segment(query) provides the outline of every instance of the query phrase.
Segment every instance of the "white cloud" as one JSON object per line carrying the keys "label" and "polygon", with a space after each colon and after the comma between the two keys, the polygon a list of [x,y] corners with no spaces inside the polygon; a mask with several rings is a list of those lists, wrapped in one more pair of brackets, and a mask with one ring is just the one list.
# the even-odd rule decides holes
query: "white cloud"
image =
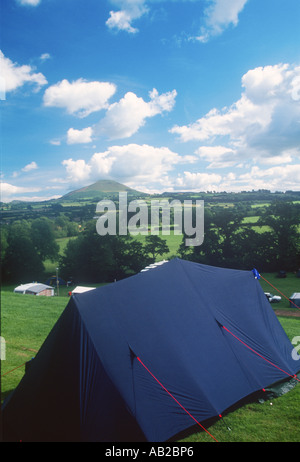
{"label": "white cloud", "polygon": [[0,49],[0,65],[1,73],[0,86],[0,90],[1,94],[5,95],[5,93],[13,91],[19,88],[28,83],[36,85],[35,90],[39,90],[41,86],[47,84],[47,81],[45,77],[42,73],[35,73],[34,68],[29,65],[19,65],[13,62],[8,58],[4,56],[3,52]]}
{"label": "white cloud", "polygon": [[67,143],[70,144],[81,144],[88,143],[92,142],[92,135],[93,131],[91,127],[88,127],[81,130],[70,128],[67,133]]}
{"label": "white cloud", "polygon": [[[225,107],[221,110],[214,108],[203,117],[188,126],[174,126],[169,132],[178,135],[183,142],[196,141],[205,142],[206,146],[201,146],[196,152],[204,159],[208,161],[228,162],[246,160],[252,160],[256,162],[266,162],[266,159],[273,159],[277,162],[285,163],[289,160],[299,157],[300,133],[300,108],[298,100],[294,98],[296,84],[300,76],[300,67],[286,64],[280,64],[272,66],[261,67],[251,70],[244,75],[242,79],[243,92],[240,99],[229,107]],[[225,148],[223,150],[217,147],[221,145]],[[207,146],[212,145],[210,151]]]}
{"label": "white cloud", "polygon": [[45,61],[49,59],[51,59],[51,55],[48,53],[44,53],[40,56],[40,60],[43,61]]}
{"label": "white cloud", "polygon": [[145,185],[148,187],[153,184],[158,183],[165,187],[167,175],[179,164],[190,163],[194,160],[189,156],[181,156],[166,147],[155,147],[148,145],[129,144],[122,146],[110,146],[107,151],[95,153],[89,161],[68,159],[62,162],[66,168],[69,180],[73,182],[92,181],[101,178],[114,178],[121,182]]}
{"label": "white cloud", "polygon": [[156,89],[153,89],[153,91],[149,93],[150,98],[150,102],[145,102],[142,98],[138,97],[132,92],[128,92],[120,101],[109,106],[105,118],[101,120],[97,128],[100,134],[104,134],[111,139],[122,138],[126,138],[131,136],[139,130],[144,124],[146,119],[162,113],[171,111],[175,103],[175,99],[177,94],[175,90],[159,95]]}
{"label": "white cloud", "polygon": [[300,190],[300,164],[294,164],[292,165],[276,166],[266,169],[262,169],[257,166],[252,167],[251,171],[244,174],[240,175],[238,179],[240,183],[243,183],[249,185],[253,185],[253,189],[268,189],[273,191],[280,190]]}
{"label": "white cloud", "polygon": [[109,174],[119,178],[129,179],[133,178],[137,181],[144,182],[150,181],[154,182],[159,180],[168,172],[173,169],[174,165],[180,162],[180,156],[169,149],[165,147],[156,148],[152,146],[146,145],[129,144],[124,146],[111,146],[108,151],[104,153],[95,153],[91,160],[93,171],[99,175]]}
{"label": "white cloud", "polygon": [[85,117],[92,113],[108,107],[108,100],[112,97],[116,90],[116,88],[114,84],[107,82],[101,82],[97,81],[89,82],[83,79],[79,79],[70,83],[68,80],[65,79],[60,82],[47,88],[44,95],[44,105],[48,107],[58,107],[66,109],[68,113],[76,115],[80,117]]}
{"label": "white cloud", "polygon": [[[149,101],[147,102],[142,98],[132,92],[128,92],[117,102],[110,104],[108,102],[109,98],[115,93],[116,87],[114,84],[102,82],[88,82],[81,79],[71,83],[66,80],[64,80],[48,88],[44,94],[44,105],[48,107],[52,106],[65,108],[68,113],[76,115],[82,118],[88,116],[90,113],[102,110],[106,110],[105,116],[95,125],[81,130],[70,128],[67,134],[67,144],[84,143],[88,143],[92,141],[92,135],[99,135],[108,137],[109,139],[128,138],[137,132],[145,123],[146,119],[166,112],[170,112],[174,107],[177,94],[176,90],[160,94],[155,88],[149,94]],[[52,140],[51,144],[58,144],[58,141]]]}
{"label": "white cloud", "polygon": [[[200,36],[189,38],[205,43],[212,37],[220,34],[231,25],[235,26],[238,24],[239,16],[248,0],[205,0],[206,6],[204,9],[204,18],[201,18],[203,25],[200,31]],[[131,24],[139,19],[150,11],[150,6],[153,7],[157,3],[162,3],[166,0],[109,0],[117,9],[110,11],[108,19],[105,24],[111,29],[118,31],[125,31],[132,34],[138,33],[138,29]],[[183,2],[188,0],[175,0],[179,2]]]}
{"label": "white cloud", "polygon": [[177,178],[173,180],[173,190],[188,191],[217,191],[238,192],[242,190],[253,190],[266,189],[274,192],[290,190],[300,191],[300,164],[294,164],[292,165],[284,165],[263,169],[257,166],[250,168],[246,173],[238,174],[234,172],[223,173],[221,174],[197,172],[197,173],[186,171],[182,174],[179,174]]}
{"label": "white cloud", "polygon": [[111,29],[115,29],[122,30],[126,31],[130,33],[135,33],[139,30],[137,29],[132,27],[130,23],[131,23],[132,19],[133,19],[129,13],[125,11],[121,11],[113,12],[115,11],[110,11],[110,16],[109,18],[106,22],[107,26]]}
{"label": "white cloud", "polygon": [[294,150],[289,153],[289,151],[286,151],[282,153],[282,155],[275,156],[262,158],[261,157],[260,162],[262,164],[275,166],[273,165],[280,165],[292,162],[293,158],[298,156],[300,159],[300,153]]}
{"label": "white cloud", "polygon": [[204,43],[208,41],[211,37],[219,35],[227,28],[231,25],[236,26],[238,23],[239,15],[245,6],[248,0],[207,0],[208,4],[209,3],[204,12],[205,16],[205,25],[201,29],[201,35],[194,38]]}
{"label": "white cloud", "polygon": [[193,173],[186,171],[183,175],[179,175],[175,183],[175,188],[184,191],[211,191],[219,189],[219,185],[222,179],[222,176],[217,174],[199,173]]}
{"label": "white cloud", "polygon": [[208,162],[211,162],[208,168],[222,168],[225,166],[231,166],[235,165],[236,161],[236,153],[233,149],[223,146],[200,146],[195,152],[200,158]]}
{"label": "white cloud", "polygon": [[38,166],[36,162],[34,161],[28,164],[19,171],[15,171],[12,173],[12,177],[15,178],[19,177],[20,173],[22,172],[26,173],[31,171],[34,170],[38,169]]}
{"label": "white cloud", "polygon": [[33,187],[26,187],[16,186],[9,183],[4,182],[0,182],[0,189],[1,195],[0,200],[4,202],[8,202],[14,198],[14,196],[25,193],[39,192],[41,188]]}
{"label": "white cloud", "polygon": [[17,0],[18,3],[23,6],[37,6],[39,5],[41,0]]}
{"label": "white cloud", "polygon": [[219,136],[230,136],[232,140],[238,141],[244,135],[247,128],[253,127],[257,130],[263,129],[271,122],[272,108],[268,105],[256,105],[243,94],[241,99],[228,108],[227,107],[220,111],[214,108],[206,116],[187,126],[180,127],[176,126],[169,131],[172,133],[179,134],[182,141],[188,141],[193,140],[206,141]]}
{"label": "white cloud", "polygon": [[28,164],[23,168],[22,169],[23,172],[27,172],[37,169],[38,167],[37,163],[34,161]]}
{"label": "white cloud", "polygon": [[138,29],[133,27],[131,23],[139,18],[148,12],[148,9],[146,5],[146,0],[111,0],[111,4],[112,3],[121,9],[117,11],[110,11],[110,16],[106,23],[107,27],[118,31],[125,31],[129,33],[134,33],[138,32]]}
{"label": "white cloud", "polygon": [[71,182],[86,181],[88,180],[91,172],[91,166],[87,164],[84,160],[80,159],[75,161],[72,158],[65,160],[62,163],[66,168],[68,178]]}

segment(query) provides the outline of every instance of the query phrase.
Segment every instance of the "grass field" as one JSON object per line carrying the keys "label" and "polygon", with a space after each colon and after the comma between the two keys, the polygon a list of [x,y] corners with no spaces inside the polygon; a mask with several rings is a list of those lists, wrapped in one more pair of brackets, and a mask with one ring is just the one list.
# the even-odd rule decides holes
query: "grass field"
{"label": "grass field", "polygon": [[[13,293],[13,286],[4,286],[1,292],[1,334],[6,340],[6,360],[1,361],[1,401],[17,386],[23,375],[25,368],[24,363],[34,357],[64,309],[68,302],[67,288],[62,289],[59,296],[51,297],[38,297]],[[270,402],[248,404],[229,414],[209,428],[210,433],[220,442],[300,442],[300,383],[295,388],[285,395]],[[262,275],[283,293],[289,296],[296,291],[300,291],[300,280],[290,273],[286,279],[279,279],[273,274]],[[300,318],[280,316],[279,321],[290,339],[300,335]],[[212,441],[211,437],[204,432],[197,432],[181,441],[188,442],[208,442]],[[289,302],[284,298],[279,304],[273,305],[273,308],[290,311]],[[275,292],[265,281],[259,280],[265,291]]]}

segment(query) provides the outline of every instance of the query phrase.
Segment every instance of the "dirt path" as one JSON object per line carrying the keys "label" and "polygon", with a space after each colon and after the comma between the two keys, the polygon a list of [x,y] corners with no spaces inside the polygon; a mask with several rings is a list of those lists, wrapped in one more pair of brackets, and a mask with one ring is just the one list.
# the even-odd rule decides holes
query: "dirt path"
{"label": "dirt path", "polygon": [[296,309],[292,311],[288,310],[274,310],[276,315],[279,316],[297,317],[300,317],[300,309],[298,310],[296,310]]}

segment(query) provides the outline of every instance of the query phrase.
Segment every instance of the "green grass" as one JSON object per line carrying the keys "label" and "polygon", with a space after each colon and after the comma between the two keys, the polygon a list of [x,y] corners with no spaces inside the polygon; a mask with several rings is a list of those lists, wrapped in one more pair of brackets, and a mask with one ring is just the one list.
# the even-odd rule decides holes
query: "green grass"
{"label": "green grass", "polygon": [[[300,383],[296,387],[283,396],[260,403],[257,401],[243,406],[233,412],[230,412],[207,429],[219,442],[300,442],[300,433],[299,429],[300,417]],[[290,339],[300,335],[300,318],[294,318],[278,317],[279,321]],[[211,442],[213,438],[203,431],[199,431],[180,441],[184,442]]]}
{"label": "green grass", "polygon": [[[56,273],[56,269],[58,266],[58,261],[54,262],[48,259],[43,262],[45,268],[45,272],[48,276],[57,274]],[[56,242],[59,246],[59,255],[63,255],[65,249],[69,241],[73,239],[76,239],[76,237],[64,237],[62,238],[58,238],[57,237]]]}
{"label": "green grass", "polygon": [[260,217],[258,216],[249,216],[245,217],[242,221],[243,224],[250,224],[257,223],[257,221],[258,221]]}
{"label": "green grass", "polygon": [[[1,335],[6,339],[6,360],[1,362],[1,400],[18,385],[25,371],[24,363],[34,357],[46,338],[67,304],[69,299],[67,293],[69,289],[65,287],[60,289],[60,296],[52,297],[38,297],[13,293],[14,286],[4,286],[1,292]],[[219,442],[300,442],[299,424],[300,420],[300,384],[287,394],[279,398],[261,404],[257,402],[249,404],[227,415],[222,419],[207,429]],[[290,273],[286,279],[279,279],[273,274],[263,274],[263,276],[280,290],[288,296],[299,289],[300,280]],[[278,318],[283,328],[291,340],[295,337],[300,335],[300,318],[282,317]],[[188,442],[209,442],[214,441],[206,432],[196,432],[181,441]],[[290,309],[288,301],[284,299],[278,304],[272,305],[274,309]],[[275,292],[266,282],[260,279],[260,283],[265,291]]]}
{"label": "green grass", "polygon": [[264,291],[272,293],[272,294],[281,296],[281,301],[278,303],[272,305],[273,308],[283,310],[281,309],[297,310],[297,308],[290,307],[290,303],[284,296],[288,298],[295,292],[300,292],[300,278],[297,278],[295,274],[291,273],[287,273],[287,277],[283,279],[277,277],[277,275],[273,273],[261,273],[262,278],[259,281]]}
{"label": "green grass", "polygon": [[[1,399],[11,390],[15,388],[21,379],[24,373],[24,367],[19,367],[20,365],[34,357],[47,336],[67,304],[68,300],[67,296],[57,297],[38,297],[30,295],[17,294],[13,293],[13,287],[2,287],[1,296],[1,336],[6,340],[6,360],[1,362]],[[6,373],[15,368],[19,368],[8,374]]]}
{"label": "green grass", "polygon": [[[298,384],[295,388],[285,395],[278,398],[267,401],[261,404],[257,402],[256,403],[248,404],[235,411],[230,413],[207,429],[218,442],[228,443],[229,442],[300,442],[299,422],[300,420],[300,387]],[[183,442],[211,442],[213,438],[203,431],[194,434],[180,441]]]}

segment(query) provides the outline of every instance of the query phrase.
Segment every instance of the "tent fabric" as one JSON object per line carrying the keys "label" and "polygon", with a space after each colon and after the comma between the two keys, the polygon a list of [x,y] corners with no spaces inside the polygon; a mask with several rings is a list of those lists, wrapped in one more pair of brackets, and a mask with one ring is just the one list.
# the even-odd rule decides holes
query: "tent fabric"
{"label": "tent fabric", "polygon": [[66,281],[59,277],[53,276],[49,278],[48,278],[46,282],[46,284],[53,286],[57,286],[57,284],[62,285],[66,285]]}
{"label": "tent fabric", "polygon": [[[175,259],[147,271],[85,293],[73,295],[64,311],[38,353],[32,365],[6,403],[3,410],[5,438],[9,440],[36,441],[99,441],[106,442],[139,441],[164,442],[195,424],[190,415],[199,422],[218,416],[240,400],[297,372],[298,364],[292,358],[293,346],[281,326],[259,283],[252,272],[220,268]],[[141,360],[153,375],[149,374],[137,358]],[[153,376],[166,388],[161,387]]]}

